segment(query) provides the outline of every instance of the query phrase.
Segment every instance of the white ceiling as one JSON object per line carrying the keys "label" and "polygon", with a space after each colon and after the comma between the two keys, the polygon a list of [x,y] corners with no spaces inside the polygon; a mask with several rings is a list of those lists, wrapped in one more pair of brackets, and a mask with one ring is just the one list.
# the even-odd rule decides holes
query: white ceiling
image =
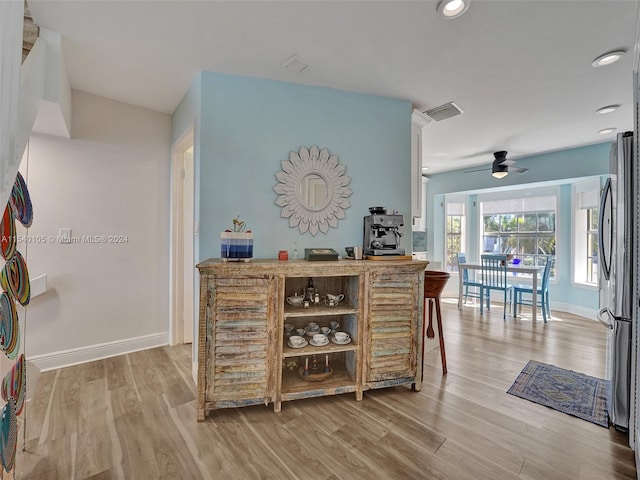
{"label": "white ceiling", "polygon": [[[494,150],[507,150],[511,158],[611,140],[614,135],[602,136],[596,132],[605,127],[632,130],[632,78],[638,9],[638,0],[473,0],[468,12],[456,20],[438,18],[435,0],[405,1],[94,1],[28,1],[35,23],[62,34],[64,55],[72,88],[171,114],[201,69],[356,91],[411,100],[421,111],[453,100],[465,111],[463,115],[427,125],[426,136],[428,174],[492,162]],[[621,61],[604,68],[593,68],[590,63],[601,54],[618,48],[628,51]],[[310,66],[299,75],[281,66],[293,53],[305,60]],[[609,104],[623,105],[616,113],[596,116],[595,110]]]}

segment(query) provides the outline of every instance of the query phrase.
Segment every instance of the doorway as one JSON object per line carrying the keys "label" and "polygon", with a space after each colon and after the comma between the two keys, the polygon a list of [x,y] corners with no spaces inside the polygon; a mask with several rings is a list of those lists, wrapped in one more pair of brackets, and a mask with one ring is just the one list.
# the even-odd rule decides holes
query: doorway
{"label": "doorway", "polygon": [[[194,154],[194,129],[193,124],[174,144],[172,148],[172,157],[171,184],[172,188],[171,205],[171,245],[170,252],[171,260],[170,275],[171,281],[170,310],[170,345],[194,343],[195,303],[196,268],[195,253],[196,224],[195,219],[195,177]],[[192,354],[192,363],[196,357]]]}

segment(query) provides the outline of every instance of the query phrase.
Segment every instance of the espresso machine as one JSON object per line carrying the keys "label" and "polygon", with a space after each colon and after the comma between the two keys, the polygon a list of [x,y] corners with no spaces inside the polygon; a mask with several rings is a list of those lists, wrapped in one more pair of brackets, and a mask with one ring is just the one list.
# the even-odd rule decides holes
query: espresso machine
{"label": "espresso machine", "polygon": [[371,215],[364,217],[364,236],[363,241],[364,251],[364,255],[372,256],[391,255],[405,255],[405,249],[400,248],[400,238],[402,234],[399,229],[404,225],[403,215],[397,214],[387,214],[387,210],[381,207],[370,207]]}

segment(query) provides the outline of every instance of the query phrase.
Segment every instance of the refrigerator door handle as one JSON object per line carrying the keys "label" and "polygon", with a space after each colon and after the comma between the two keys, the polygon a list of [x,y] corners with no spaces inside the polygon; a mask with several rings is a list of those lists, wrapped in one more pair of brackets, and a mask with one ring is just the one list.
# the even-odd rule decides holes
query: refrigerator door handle
{"label": "refrigerator door handle", "polygon": [[[608,178],[603,189],[600,202],[599,217],[598,240],[600,255],[602,266],[602,272],[606,280],[610,280],[611,266],[611,253],[613,234],[613,221],[612,210],[613,204],[611,184],[611,179]],[[607,244],[605,247],[605,227],[604,223],[607,218],[606,213],[609,213],[608,218],[609,223],[608,228],[608,233]],[[606,212],[607,206],[610,211]]]}
{"label": "refrigerator door handle", "polygon": [[[608,308],[605,307],[600,310],[597,315],[598,321],[607,328],[612,330],[614,327],[613,322],[613,318],[610,313],[608,309]],[[606,315],[610,321],[607,321],[607,319],[605,319],[604,315]]]}

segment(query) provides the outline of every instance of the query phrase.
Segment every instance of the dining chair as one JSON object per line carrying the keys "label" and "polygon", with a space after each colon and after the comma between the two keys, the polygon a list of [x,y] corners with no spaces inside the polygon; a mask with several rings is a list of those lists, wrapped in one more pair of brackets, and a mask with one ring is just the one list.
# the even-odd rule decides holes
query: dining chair
{"label": "dining chair", "polygon": [[[471,281],[469,278],[469,273],[467,269],[459,269],[459,275],[463,275],[464,299],[464,303],[466,303],[468,297],[476,298],[480,298],[480,291],[482,287],[482,283],[475,281],[475,277]],[[461,252],[460,251],[457,255],[458,266],[462,263],[466,263],[466,254]],[[471,291],[469,289],[470,287],[476,289]]]}
{"label": "dining chair", "polygon": [[486,293],[487,310],[490,310],[490,295],[492,290],[502,291],[504,295],[503,302],[503,319],[506,319],[507,296],[511,304],[512,294],[512,288],[507,281],[507,255],[481,255],[482,288],[480,290],[481,295],[480,300],[480,313],[483,314],[483,297]]}
{"label": "dining chair", "polygon": [[532,285],[528,285],[518,284],[513,286],[514,291],[513,296],[513,317],[517,316],[518,308],[521,313],[522,305],[528,305],[534,308],[540,307],[543,315],[544,323],[547,323],[547,319],[551,317],[549,299],[549,284],[552,260],[548,258],[544,269],[540,285],[537,289],[537,299],[535,307],[532,303],[532,298],[528,299],[523,299],[523,293],[533,295],[533,290]]}

